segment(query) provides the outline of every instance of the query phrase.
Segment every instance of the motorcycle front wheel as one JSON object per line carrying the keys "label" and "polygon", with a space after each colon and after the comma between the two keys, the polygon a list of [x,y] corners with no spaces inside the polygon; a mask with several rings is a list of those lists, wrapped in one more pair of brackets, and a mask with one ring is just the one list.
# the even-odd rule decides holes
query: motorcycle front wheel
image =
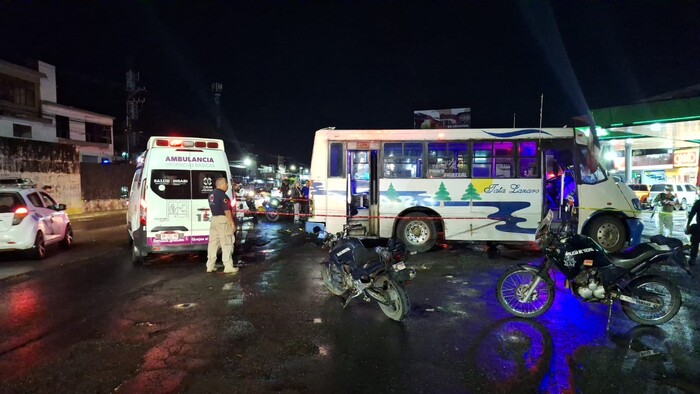
{"label": "motorcycle front wheel", "polygon": [[345,289],[343,287],[343,275],[340,269],[336,265],[329,263],[323,263],[321,270],[322,277],[325,287],[333,294],[339,296],[343,295],[345,293]]}
{"label": "motorcycle front wheel", "polygon": [[271,210],[266,212],[266,217],[268,221],[274,222],[278,221],[280,217],[279,212],[278,212],[275,210]]}
{"label": "motorcycle front wheel", "polygon": [[378,290],[388,302],[385,304],[379,302],[380,308],[386,316],[395,321],[400,321],[408,315],[410,310],[410,302],[404,287],[393,280],[387,279],[384,281],[378,281],[377,283],[382,285],[386,282],[386,290]]}
{"label": "motorcycle front wheel", "polygon": [[551,279],[544,279],[539,282],[532,293],[529,299],[525,299],[526,294],[531,284],[537,277],[535,273],[520,267],[513,267],[504,273],[498,282],[496,291],[498,300],[501,305],[506,311],[515,316],[526,318],[531,318],[539,316],[548,310],[553,303],[554,297],[554,286]]}
{"label": "motorcycle front wheel", "polygon": [[657,325],[665,323],[674,317],[679,311],[681,304],[681,295],[676,286],[664,279],[658,276],[642,276],[631,281],[628,286],[629,291],[623,292],[629,296],[660,304],[658,307],[652,307],[636,304],[629,303],[624,301],[621,302],[623,310],[630,319],[640,324],[647,325]]}

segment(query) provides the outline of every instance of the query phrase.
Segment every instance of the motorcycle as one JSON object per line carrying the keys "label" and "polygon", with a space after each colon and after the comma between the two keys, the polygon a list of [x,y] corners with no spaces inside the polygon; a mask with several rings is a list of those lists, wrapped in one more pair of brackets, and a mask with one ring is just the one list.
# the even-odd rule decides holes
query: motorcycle
{"label": "motorcycle", "polygon": [[275,222],[279,220],[283,216],[293,216],[294,212],[293,203],[288,199],[283,199],[272,197],[263,201],[262,205],[266,213],[266,217],[268,221]]}
{"label": "motorcycle", "polygon": [[565,275],[567,288],[582,301],[607,303],[609,307],[607,328],[609,328],[613,301],[620,300],[624,312],[631,320],[644,325],[659,325],[672,319],[681,307],[681,294],[676,286],[660,276],[643,274],[655,264],[668,260],[675,262],[688,272],[682,241],[662,236],[653,236],[650,242],[638,244],[615,254],[609,253],[587,236],[575,233],[575,226],[564,222],[558,231],[552,230],[553,213],[551,209],[541,223],[536,233],[536,241],[544,252],[544,260],[539,266],[524,264],[517,265],[504,273],[498,282],[496,291],[499,303],[508,312],[519,317],[531,318],[543,314],[552,306],[554,299],[554,283],[548,270],[555,267]]}
{"label": "motorcycle", "polygon": [[343,309],[356,297],[363,296],[364,302],[369,302],[372,298],[378,302],[380,308],[386,316],[395,321],[400,321],[408,315],[410,310],[410,302],[405,287],[415,276],[415,270],[407,267],[405,263],[410,254],[402,242],[393,238],[389,240],[386,247],[366,248],[359,239],[348,236],[349,231],[355,227],[345,225],[342,232],[334,235],[330,233],[326,238],[324,245],[330,248],[329,256],[322,263],[322,277],[324,284],[332,294],[343,297]]}

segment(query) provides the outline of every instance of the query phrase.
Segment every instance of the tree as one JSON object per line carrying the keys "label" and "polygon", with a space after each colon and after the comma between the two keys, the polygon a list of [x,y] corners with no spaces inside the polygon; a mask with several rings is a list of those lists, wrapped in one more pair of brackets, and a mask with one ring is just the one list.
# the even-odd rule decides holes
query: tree
{"label": "tree", "polygon": [[435,195],[435,200],[440,201],[440,206],[444,208],[444,201],[451,201],[451,197],[450,199],[449,194],[446,189],[443,182],[441,182],[441,183],[438,190]]}
{"label": "tree", "polygon": [[461,200],[469,200],[470,204],[469,205],[470,209],[470,213],[471,211],[472,204],[471,204],[473,200],[482,200],[479,193],[478,193],[476,189],[471,182],[470,182],[466,190],[465,189],[465,194],[462,195]]}
{"label": "tree", "polygon": [[390,200],[388,201],[400,202],[400,196],[395,190],[393,186],[393,183],[390,183],[389,187],[386,193],[386,197]]}

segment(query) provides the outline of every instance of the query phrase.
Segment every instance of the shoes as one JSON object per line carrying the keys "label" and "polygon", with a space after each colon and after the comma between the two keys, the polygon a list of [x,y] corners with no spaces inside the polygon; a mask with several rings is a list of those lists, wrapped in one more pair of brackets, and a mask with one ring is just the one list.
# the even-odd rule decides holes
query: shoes
{"label": "shoes", "polygon": [[218,271],[215,269],[207,269],[206,272],[209,273],[213,273]]}
{"label": "shoes", "polygon": [[224,273],[236,274],[239,270],[239,268],[235,267],[231,268],[227,268],[223,270]]}

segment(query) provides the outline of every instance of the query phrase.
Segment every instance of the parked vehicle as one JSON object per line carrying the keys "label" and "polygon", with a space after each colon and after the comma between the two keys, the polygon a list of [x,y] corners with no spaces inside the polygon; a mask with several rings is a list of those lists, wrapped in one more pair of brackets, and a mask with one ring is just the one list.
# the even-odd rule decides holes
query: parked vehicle
{"label": "parked vehicle", "polygon": [[66,207],[64,204],[59,204],[46,192],[35,189],[32,182],[23,178],[0,178],[0,252],[17,250],[25,252],[30,257],[38,260],[46,257],[48,245],[57,243],[64,248],[70,248],[73,244],[73,232],[69,218],[65,211]]}
{"label": "parked vehicle", "polygon": [[294,214],[293,204],[290,199],[285,199],[274,197],[270,197],[269,199],[265,199],[262,203],[262,205],[266,213],[266,217],[268,221],[275,222],[279,220],[282,217],[292,218]]}
{"label": "parked vehicle", "polygon": [[697,188],[695,185],[683,183],[659,183],[651,186],[650,192],[648,198],[649,204],[653,203],[654,199],[658,194],[663,193],[666,186],[669,185],[672,187],[673,191],[677,198],[679,203],[676,209],[686,210],[689,204],[694,203],[697,193]]}
{"label": "parked vehicle", "polygon": [[[208,197],[213,190],[217,178],[224,177],[232,184],[229,163],[221,140],[184,137],[151,137],[147,144],[147,149],[137,160],[137,166],[130,190],[126,224],[132,248],[132,262],[137,265],[143,264],[145,258],[151,254],[170,253],[185,253],[207,250],[211,214]],[[235,202],[231,189],[227,192],[233,208]]]}
{"label": "parked vehicle", "polygon": [[536,237],[538,243],[544,252],[544,261],[539,265],[521,264],[511,268],[503,274],[497,285],[497,298],[503,308],[514,316],[529,318],[541,315],[552,306],[554,299],[554,283],[548,270],[556,268],[563,273],[573,294],[582,301],[607,303],[611,312],[613,300],[620,300],[624,312],[632,320],[643,325],[657,325],[667,322],[677,314],[681,305],[681,294],[676,286],[660,276],[644,274],[650,267],[669,259],[687,270],[687,258],[683,251],[682,242],[676,239],[659,236],[652,237],[652,241],[634,246],[616,254],[610,254],[590,238],[572,231],[568,223],[561,226],[561,231],[553,231],[551,226],[553,215],[550,210],[539,226]]}
{"label": "parked vehicle", "polygon": [[627,184],[632,190],[639,200],[642,207],[645,208],[651,205],[651,201],[648,200],[651,189],[651,185],[645,184]]}
{"label": "parked vehicle", "polygon": [[576,203],[584,209],[577,210],[577,232],[591,236],[608,251],[617,251],[640,242],[643,229],[641,207],[637,198],[629,188],[610,177],[605,170],[589,159],[589,139],[585,132],[572,128],[519,129],[341,130],[330,128],[316,131],[309,176],[313,181],[310,194],[314,210],[307,221],[327,232],[338,232],[343,224],[359,223],[364,225],[352,235],[366,237],[399,238],[412,251],[428,251],[440,242],[465,241],[504,243],[533,241],[542,213],[552,208],[557,213],[569,195],[574,194]]}
{"label": "parked vehicle", "polygon": [[[370,297],[376,300],[384,314],[392,320],[399,321],[406,317],[410,310],[410,302],[404,286],[415,276],[415,270],[405,266],[410,254],[403,243],[394,238],[388,240],[387,247],[366,248],[358,238],[348,237],[348,232],[352,229],[353,225],[344,225],[342,232],[335,235],[331,234],[326,237],[325,245],[330,247],[329,257],[322,262],[322,277],[325,285],[331,293],[344,298],[343,305],[344,309],[355,297],[363,296],[366,302],[370,302]],[[358,224],[353,226],[362,226]]]}

